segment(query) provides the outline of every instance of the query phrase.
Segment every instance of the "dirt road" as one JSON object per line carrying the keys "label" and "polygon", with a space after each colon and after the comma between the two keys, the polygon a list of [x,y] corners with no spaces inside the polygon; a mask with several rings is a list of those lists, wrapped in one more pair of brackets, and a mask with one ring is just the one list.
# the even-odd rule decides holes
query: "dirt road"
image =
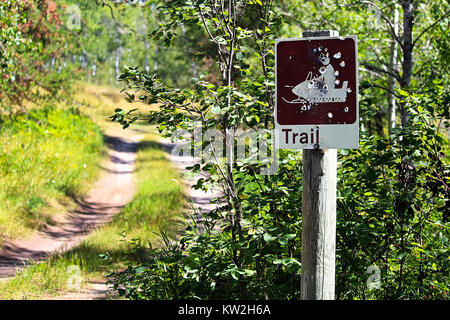
{"label": "dirt road", "polygon": [[[32,262],[41,261],[52,254],[66,251],[77,245],[93,230],[110,221],[112,217],[120,211],[135,195],[134,166],[138,144],[143,135],[139,135],[132,138],[127,138],[116,136],[106,136],[106,143],[109,149],[109,157],[101,166],[103,173],[88,194],[82,200],[78,201],[78,208],[61,217],[55,226],[50,226],[45,230],[35,233],[30,239],[7,242],[0,254],[0,278],[13,277],[17,270]],[[209,201],[221,194],[217,191],[207,193],[200,190],[195,190],[191,188],[201,176],[197,175],[193,179],[185,181],[187,193],[191,200],[191,206],[206,213],[216,206]],[[80,292],[69,292],[61,296],[54,297],[50,299],[75,299],[79,300],[98,299],[107,299],[107,287],[105,281],[91,283]],[[198,159],[175,154],[171,152],[175,145],[165,140],[160,142],[172,162],[181,172],[185,172],[185,167],[198,162]],[[202,219],[201,214],[195,217],[199,223]]]}
{"label": "dirt road", "polygon": [[117,213],[132,199],[135,192],[135,184],[133,180],[134,163],[136,156],[138,142],[141,136],[136,136],[132,138],[127,138],[116,136],[106,136],[106,143],[109,149],[109,158],[101,164],[102,171],[101,176],[87,195],[83,199],[78,201],[78,208],[59,218],[56,225],[48,227],[44,230],[36,233],[26,240],[19,240],[7,242],[0,253],[0,277],[6,277],[13,276],[17,270],[34,261],[39,261],[54,253],[65,251],[77,245],[87,236],[89,232],[108,222]]}

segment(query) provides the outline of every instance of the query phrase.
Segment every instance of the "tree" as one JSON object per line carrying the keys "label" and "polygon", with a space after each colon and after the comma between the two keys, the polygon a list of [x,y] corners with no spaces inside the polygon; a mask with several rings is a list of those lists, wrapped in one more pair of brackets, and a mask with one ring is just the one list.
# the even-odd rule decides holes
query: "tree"
{"label": "tree", "polygon": [[2,111],[11,111],[17,106],[24,110],[24,101],[56,96],[61,88],[67,88],[67,73],[47,73],[48,70],[54,68],[55,63],[60,63],[66,51],[64,47],[60,47],[59,43],[66,39],[67,35],[62,27],[62,23],[60,19],[61,13],[54,2],[49,0],[11,0],[0,3],[0,17],[1,31],[0,46],[1,50],[0,65],[2,76],[0,83]]}
{"label": "tree", "polygon": [[[180,23],[189,28],[199,27],[209,38],[212,45],[201,53],[216,63],[217,79],[196,78],[191,89],[171,88],[157,77],[133,68],[126,68],[120,79],[128,86],[127,100],[159,104],[161,109],[142,119],[157,122],[159,130],[166,136],[176,138],[193,136],[186,149],[202,150],[210,154],[210,159],[187,169],[193,173],[208,173],[195,187],[206,189],[213,187],[221,187],[224,196],[216,200],[218,208],[203,216],[204,233],[190,224],[180,242],[171,243],[165,237],[166,247],[151,250],[146,259],[131,265],[126,271],[112,273],[112,280],[119,293],[132,299],[161,298],[293,299],[299,295],[301,204],[301,167],[298,153],[286,150],[280,152],[278,172],[270,176],[259,171],[268,163],[252,157],[258,149],[250,143],[245,144],[252,152],[235,162],[232,156],[240,151],[231,144],[245,137],[236,132],[254,131],[259,138],[273,127],[274,59],[272,48],[274,37],[298,36],[300,30],[289,21],[301,21],[300,27],[308,27],[320,23],[323,27],[338,28],[342,33],[363,33],[360,53],[364,60],[360,94],[362,121],[369,129],[374,117],[388,101],[380,92],[387,92],[389,79],[395,79],[400,89],[393,91],[405,120],[401,127],[393,128],[388,137],[382,137],[386,126],[380,121],[380,130],[363,130],[360,150],[342,150],[339,155],[338,183],[337,299],[383,298],[388,299],[447,299],[447,282],[449,166],[443,155],[448,151],[448,140],[439,129],[445,120],[449,98],[447,89],[436,79],[417,89],[414,78],[424,76],[413,72],[414,47],[420,43],[421,36],[445,20],[445,13],[422,29],[415,38],[410,7],[402,2],[403,25],[399,26],[402,36],[396,33],[390,17],[395,15],[394,2],[380,4],[367,1],[335,2],[323,7],[319,1],[293,1],[276,4],[270,1],[172,1],[161,6],[160,10],[169,19],[150,35],[172,44]],[[127,127],[141,118],[133,112],[118,109],[112,118]],[[370,29],[366,27],[368,5],[375,7],[383,24],[381,28]],[[367,286],[367,271],[378,267],[383,280],[378,290]],[[402,70],[391,69],[392,45],[398,43]],[[196,131],[208,132],[208,140],[196,143]],[[422,17],[428,23],[432,15],[426,13]],[[223,149],[213,141],[225,141]],[[423,64],[423,59],[416,59],[414,63]]]}

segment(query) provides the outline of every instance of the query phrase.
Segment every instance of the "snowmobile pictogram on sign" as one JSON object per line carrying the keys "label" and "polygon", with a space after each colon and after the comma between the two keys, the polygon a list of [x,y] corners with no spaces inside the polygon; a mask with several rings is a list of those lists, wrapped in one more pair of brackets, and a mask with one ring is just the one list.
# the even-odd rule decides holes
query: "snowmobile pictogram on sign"
{"label": "snowmobile pictogram on sign", "polygon": [[[304,126],[305,132],[310,130],[305,126],[313,126],[322,128],[331,125],[335,128],[352,125],[352,130],[356,132],[358,142],[359,140],[359,127],[357,63],[357,41],[356,36],[342,37],[332,37],[289,39],[278,39],[275,44],[276,62],[276,91],[275,124],[276,128],[290,130],[294,133],[294,126]],[[351,146],[356,145],[354,138],[350,144],[340,143],[335,145]],[[350,128],[348,127],[341,131],[348,135]],[[322,141],[328,141],[326,137],[321,134]],[[311,142],[308,142],[306,148],[310,147]],[[320,128],[321,133],[326,131]],[[326,130],[331,132],[331,128]]]}
{"label": "snowmobile pictogram on sign", "polygon": [[[289,101],[284,98],[282,99],[288,103],[321,103],[342,102],[346,102],[348,81],[344,81],[341,88],[337,88],[335,85],[340,81],[335,79],[339,72],[335,70],[330,62],[330,59],[328,55],[321,54],[317,59],[324,65],[319,69],[320,75],[313,78],[313,74],[311,70],[304,81],[297,85],[292,90],[292,92],[299,97],[295,100]],[[292,86],[285,86],[289,88]]]}

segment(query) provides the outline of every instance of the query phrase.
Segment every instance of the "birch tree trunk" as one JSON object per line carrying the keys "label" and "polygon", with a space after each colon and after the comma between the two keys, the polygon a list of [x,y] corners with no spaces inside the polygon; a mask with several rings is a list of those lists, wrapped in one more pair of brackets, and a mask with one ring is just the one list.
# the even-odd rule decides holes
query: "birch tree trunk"
{"label": "birch tree trunk", "polygon": [[97,70],[97,67],[96,60],[94,60],[92,66],[92,78],[95,79]]}
{"label": "birch tree trunk", "polygon": [[[414,9],[413,0],[405,0],[401,2],[403,10],[403,50],[402,73],[402,79],[401,83],[402,89],[408,89],[411,84],[411,78],[413,66],[413,35],[412,31],[414,22]],[[404,129],[409,121],[409,114],[406,109],[404,104],[402,105],[401,112],[401,124]]]}
{"label": "birch tree trunk", "polygon": [[144,43],[145,49],[145,71],[148,72],[150,71],[149,58],[149,52],[148,54],[149,49],[150,45],[149,47],[149,43],[146,39]]}
{"label": "birch tree trunk", "polygon": [[[388,84],[389,91],[387,92],[388,100],[388,130],[389,135],[396,124],[396,103],[395,96],[393,93],[395,90],[395,84],[396,80],[393,75],[389,75],[389,79]],[[392,41],[390,51],[390,71],[397,71],[398,48],[398,44],[395,38],[394,33],[392,36]],[[393,25],[395,34],[398,35],[399,27],[399,14],[397,5],[394,4],[394,18]]]}
{"label": "birch tree trunk", "polygon": [[115,73],[115,85],[118,86],[118,81],[120,70],[120,56],[121,52],[120,41],[120,33],[118,28],[117,26],[116,33],[116,37],[115,42],[116,46],[115,53],[115,62],[114,67]]}
{"label": "birch tree trunk", "polygon": [[50,67],[50,71],[54,72],[53,71],[55,63],[55,57],[53,56],[52,55]]}
{"label": "birch tree trunk", "polygon": [[120,47],[117,47],[115,51],[115,58],[114,71],[115,81],[115,85],[118,86],[118,82],[120,63]]}
{"label": "birch tree trunk", "polygon": [[144,44],[145,52],[144,64],[145,66],[145,71],[148,72],[150,71],[149,60],[149,46],[150,48],[149,42],[147,39],[147,27],[145,17],[141,17],[142,21],[143,19],[142,25],[140,29],[140,35],[142,35]]}
{"label": "birch tree trunk", "polygon": [[153,67],[153,71],[156,73],[158,69],[157,57],[158,53],[158,48],[157,46],[155,47],[154,56]]}

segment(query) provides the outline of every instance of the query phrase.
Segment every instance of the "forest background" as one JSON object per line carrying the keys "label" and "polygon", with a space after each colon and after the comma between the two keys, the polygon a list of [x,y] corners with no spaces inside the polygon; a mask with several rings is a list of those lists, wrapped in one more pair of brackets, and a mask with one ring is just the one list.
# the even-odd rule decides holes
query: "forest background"
{"label": "forest background", "polygon": [[[36,111],[41,105],[70,100],[76,88],[75,79],[89,84],[115,86],[130,103],[137,101],[160,106],[157,111],[116,108],[110,115],[126,127],[141,119],[155,124],[165,137],[173,137],[178,129],[193,130],[193,123],[201,119],[203,129],[215,127],[225,135],[232,129],[273,129],[274,38],[300,37],[303,30],[338,30],[341,35],[357,35],[359,40],[360,149],[338,151],[338,171],[336,299],[448,299],[449,283],[449,183],[448,142],[450,41],[448,28],[450,7],[447,1],[331,1],[273,1],[269,0],[237,1],[99,1],[6,0],[0,3],[0,105],[2,130],[31,118],[36,122],[44,115]],[[200,233],[195,226],[189,226],[181,240],[166,243],[162,248],[149,249],[145,259],[130,262],[126,270],[113,270],[109,276],[119,294],[132,299],[226,298],[233,299],[294,299],[299,297],[301,266],[301,153],[284,149],[280,154],[279,170],[272,176],[262,175],[258,169],[267,165],[250,156],[239,163],[204,163],[188,168],[192,173],[207,172],[208,176],[197,184],[198,188],[222,187],[224,197],[216,202],[226,203],[206,215],[207,231]],[[0,155],[0,163],[5,173],[17,164],[17,158],[5,152]],[[372,285],[366,280],[374,269],[379,276],[379,281]],[[131,250],[143,250],[139,244]]]}

